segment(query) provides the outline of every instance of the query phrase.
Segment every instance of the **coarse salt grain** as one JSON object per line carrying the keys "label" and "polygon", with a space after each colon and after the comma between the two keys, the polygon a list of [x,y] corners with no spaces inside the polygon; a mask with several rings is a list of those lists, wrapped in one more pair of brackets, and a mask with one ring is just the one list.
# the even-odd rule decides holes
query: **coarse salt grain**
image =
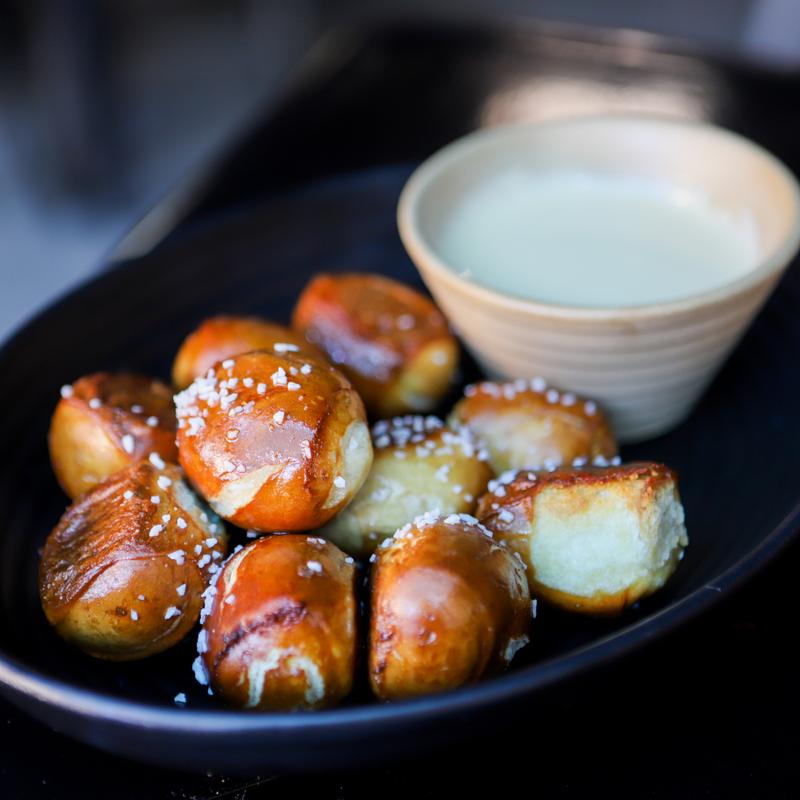
{"label": "coarse salt grain", "polygon": [[134,492],[130,490],[126,490],[123,494],[123,499],[127,500],[131,499],[134,495]]}
{"label": "coarse salt grain", "polygon": [[201,656],[198,656],[193,662],[192,667],[195,679],[203,686],[207,686],[209,682],[209,675]]}
{"label": "coarse salt grain", "polygon": [[151,452],[148,459],[153,466],[160,470],[165,468],[165,463],[164,461],[157,452]]}
{"label": "coarse salt grain", "polygon": [[449,464],[445,464],[438,469],[435,473],[435,478],[442,482],[447,482],[451,465]]}
{"label": "coarse salt grain", "polygon": [[93,409],[97,409],[101,407],[102,403],[99,398],[91,398],[88,403],[89,407]]}
{"label": "coarse salt grain", "polygon": [[164,615],[164,619],[168,620],[176,616],[179,616],[181,613],[180,609],[174,606],[169,606],[166,611]]}
{"label": "coarse salt grain", "polygon": [[300,348],[296,345],[290,343],[278,342],[274,344],[274,348],[275,352],[279,353],[292,352],[298,352]]}
{"label": "coarse salt grain", "polygon": [[178,517],[176,521],[176,524],[179,529],[185,529],[187,528],[187,524],[186,520],[182,517]]}
{"label": "coarse salt grain", "polygon": [[346,484],[345,479],[341,476],[337,476],[333,481],[333,485],[341,489],[345,488]]}
{"label": "coarse salt grain", "polygon": [[166,476],[161,475],[157,480],[157,484],[162,490],[166,490],[172,484],[172,480]]}
{"label": "coarse salt grain", "polygon": [[183,565],[185,560],[185,552],[182,550],[177,550],[168,554],[168,558],[175,561],[179,565]]}
{"label": "coarse salt grain", "polygon": [[159,535],[163,530],[163,525],[157,524],[152,526],[149,532],[149,537],[155,537]]}
{"label": "coarse salt grain", "polygon": [[400,330],[411,330],[415,325],[415,319],[413,315],[409,314],[403,314],[398,316],[396,322],[396,327]]}
{"label": "coarse salt grain", "polygon": [[60,393],[61,397],[65,398],[69,398],[73,396],[74,390],[72,386],[68,384],[64,384],[60,389]]}
{"label": "coarse salt grain", "polygon": [[159,422],[158,417],[154,416],[149,416],[146,420],[146,424],[150,427],[155,427],[157,426]]}
{"label": "coarse salt grain", "polygon": [[273,414],[273,420],[278,424],[283,424],[285,417],[285,413],[282,409]]}
{"label": "coarse salt grain", "polygon": [[221,366],[225,369],[228,370],[232,369],[235,363],[234,359],[227,359],[223,361]]}
{"label": "coarse salt grain", "polygon": [[136,610],[132,609],[130,612],[130,616],[133,621],[138,621],[139,617],[138,613]]}
{"label": "coarse salt grain", "polygon": [[186,583],[183,583],[176,588],[176,591],[179,596],[184,596],[186,591],[187,585]]}
{"label": "coarse salt grain", "polygon": [[125,452],[129,454],[133,454],[135,447],[135,441],[134,437],[130,434],[126,434],[122,436],[121,441],[122,446]]}
{"label": "coarse salt grain", "polygon": [[300,372],[305,375],[307,375],[311,373],[312,372],[312,368],[310,364],[306,363],[300,368]]}
{"label": "coarse salt grain", "polygon": [[547,387],[547,383],[543,378],[539,377],[535,377],[531,379],[530,384],[531,389],[536,392],[543,392]]}
{"label": "coarse salt grain", "polygon": [[306,563],[306,565],[309,570],[318,574],[323,572],[323,568],[320,562],[311,560]]}
{"label": "coarse salt grain", "polygon": [[174,703],[177,705],[187,705],[187,699],[185,693],[180,692],[174,696]]}
{"label": "coarse salt grain", "polygon": [[289,381],[287,385],[287,389],[291,391],[297,391],[301,388],[300,384],[293,381]]}

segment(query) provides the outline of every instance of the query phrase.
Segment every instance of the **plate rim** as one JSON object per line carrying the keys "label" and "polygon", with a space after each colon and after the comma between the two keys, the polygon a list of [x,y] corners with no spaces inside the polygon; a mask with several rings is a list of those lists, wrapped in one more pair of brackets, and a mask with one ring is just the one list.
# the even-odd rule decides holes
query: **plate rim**
{"label": "plate rim", "polygon": [[215,709],[172,708],[82,688],[27,668],[0,648],[0,688],[9,688],[45,704],[69,711],[79,716],[103,720],[116,725],[155,727],[162,731],[193,734],[242,732],[253,733],[322,731],[347,725],[369,725],[381,722],[400,722],[441,712],[445,715],[477,710],[485,706],[529,696],[544,688],[581,675],[600,665],[606,665],[639,648],[660,638],[715,606],[764,568],[800,534],[800,506],[800,501],[760,544],[714,579],[674,603],[622,629],[559,656],[461,688],[394,703],[368,703],[319,711],[255,713],[222,707]]}

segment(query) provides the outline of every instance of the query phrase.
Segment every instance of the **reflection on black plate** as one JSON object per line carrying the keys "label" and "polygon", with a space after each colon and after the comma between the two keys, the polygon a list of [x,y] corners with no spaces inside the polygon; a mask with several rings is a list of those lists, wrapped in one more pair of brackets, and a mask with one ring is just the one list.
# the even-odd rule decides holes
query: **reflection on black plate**
{"label": "reflection on black plate", "polygon": [[[185,333],[211,313],[255,313],[287,322],[296,296],[316,270],[372,270],[418,285],[418,279],[398,240],[394,218],[397,195],[411,167],[402,166],[353,174],[311,185],[256,209],[231,216],[137,262],[124,264],[71,295],[36,319],[0,352],[0,370],[5,388],[0,401],[0,680],[14,700],[61,730],[108,749],[157,762],[203,768],[304,768],[313,750],[316,766],[359,765],[385,753],[402,754],[469,730],[463,722],[496,718],[523,696],[533,704],[540,689],[619,654],[702,609],[761,564],[790,538],[800,516],[800,452],[796,440],[800,345],[800,274],[795,267],[692,417],[674,433],[624,450],[624,457],[660,460],[678,469],[691,541],[686,558],[666,588],[617,620],[571,618],[543,607],[532,628],[532,643],[518,655],[508,675],[456,692],[389,706],[374,703],[363,681],[343,708],[314,714],[251,714],[223,709],[192,678],[193,640],[143,663],[104,664],[65,646],[47,626],[35,590],[38,550],[67,503],[52,475],[47,458],[46,430],[61,384],[97,369],[131,369],[167,378],[173,356]],[[175,708],[173,698],[178,691],[188,694],[187,708]],[[473,364],[464,361],[464,380],[477,377]]]}

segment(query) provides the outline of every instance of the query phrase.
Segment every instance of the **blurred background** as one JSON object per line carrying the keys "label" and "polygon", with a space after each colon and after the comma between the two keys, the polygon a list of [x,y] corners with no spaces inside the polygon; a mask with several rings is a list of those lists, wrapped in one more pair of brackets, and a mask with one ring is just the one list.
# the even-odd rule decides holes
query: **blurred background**
{"label": "blurred background", "polygon": [[494,0],[195,0],[0,0],[0,340],[34,311],[101,266],[125,233],[166,195],[187,184],[275,99],[303,57],[332,28],[353,25],[369,26],[405,22],[487,25],[519,21],[525,24],[625,29],[670,37],[680,48],[699,48],[723,58],[746,59],[778,74],[800,70],[800,2],[794,0]]}

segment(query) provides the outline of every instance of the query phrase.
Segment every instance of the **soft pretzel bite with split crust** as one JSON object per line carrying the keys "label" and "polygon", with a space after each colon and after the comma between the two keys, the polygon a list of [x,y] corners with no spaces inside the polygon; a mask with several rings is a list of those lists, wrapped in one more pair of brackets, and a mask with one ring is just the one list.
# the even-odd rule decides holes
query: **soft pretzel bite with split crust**
{"label": "soft pretzel bite with split crust", "polygon": [[319,274],[306,287],[293,312],[293,326],[327,353],[331,361],[342,369],[358,391],[370,413],[377,417],[428,411],[434,407],[451,385],[458,361],[458,347],[442,314],[428,298],[411,288],[383,276],[365,273]]}
{"label": "soft pretzel bite with split crust", "polygon": [[197,644],[200,655],[195,663],[195,675],[232,705],[253,710],[332,707],[350,692],[355,668],[357,615],[354,561],[329,542],[317,537],[295,534],[265,536],[234,555],[226,564],[217,581],[207,590],[202,631]]}
{"label": "soft pretzel bite with split crust", "polygon": [[256,351],[225,360],[176,396],[180,461],[190,479],[219,515],[238,525],[262,532],[309,530],[318,528],[342,509],[362,486],[372,462],[372,449],[362,402],[348,381],[331,365],[296,354],[279,355],[265,351]]}
{"label": "soft pretzel bite with split crust", "polygon": [[202,593],[224,556],[228,541],[223,525],[189,488],[179,467],[163,464],[156,455],[152,461],[143,461],[117,473],[80,498],[67,510],[45,544],[40,565],[39,587],[42,606],[48,620],[63,638],[95,657],[118,661],[140,659],[162,651],[179,642],[196,623],[202,606]]}
{"label": "soft pretzel bite with split crust", "polygon": [[369,675],[373,691],[380,699],[396,699],[450,689],[473,682],[508,665],[516,652],[527,643],[532,609],[524,565],[504,544],[493,541],[492,534],[467,514],[444,516],[428,512],[400,530],[376,551],[372,573],[372,607],[369,648]]}
{"label": "soft pretzel bite with split crust", "polygon": [[253,316],[216,316],[205,320],[185,339],[178,351],[173,364],[172,377],[174,385],[179,389],[185,388],[197,377],[203,375],[218,362],[249,351],[264,349],[279,353],[294,352],[322,359],[322,353],[300,334],[288,327]]}
{"label": "soft pretzel bite with split crust", "polygon": [[612,429],[605,415],[595,402],[548,386],[541,378],[503,383],[487,381],[466,387],[464,398],[455,405],[450,421],[469,427],[488,449],[492,468],[498,473],[511,469],[532,469],[549,468],[578,461],[585,463],[597,457],[612,459],[618,452]]}
{"label": "soft pretzel bite with split crust", "polygon": [[379,422],[373,428],[374,461],[367,479],[359,492],[348,506],[320,530],[321,534],[335,542],[347,552],[363,556],[372,552],[378,544],[412,519],[432,509],[438,509],[442,513],[472,513],[492,474],[485,460],[487,455],[474,441],[469,431],[448,429],[437,417],[407,416]]}
{"label": "soft pretzel bite with split crust", "polygon": [[51,462],[58,482],[71,499],[78,497],[111,475],[155,451],[165,460],[174,462],[178,459],[175,443],[175,415],[170,388],[159,381],[144,376],[124,373],[97,373],[80,378],[71,385],[62,387],[60,399],[52,416],[48,439]]}
{"label": "soft pretzel bite with split crust", "polygon": [[688,541],[675,473],[664,465],[653,463],[633,463],[621,466],[511,473],[490,484],[490,491],[480,499],[477,513],[482,522],[518,553],[526,563],[532,593],[563,609],[592,614],[614,614],[660,588],[674,571]]}

